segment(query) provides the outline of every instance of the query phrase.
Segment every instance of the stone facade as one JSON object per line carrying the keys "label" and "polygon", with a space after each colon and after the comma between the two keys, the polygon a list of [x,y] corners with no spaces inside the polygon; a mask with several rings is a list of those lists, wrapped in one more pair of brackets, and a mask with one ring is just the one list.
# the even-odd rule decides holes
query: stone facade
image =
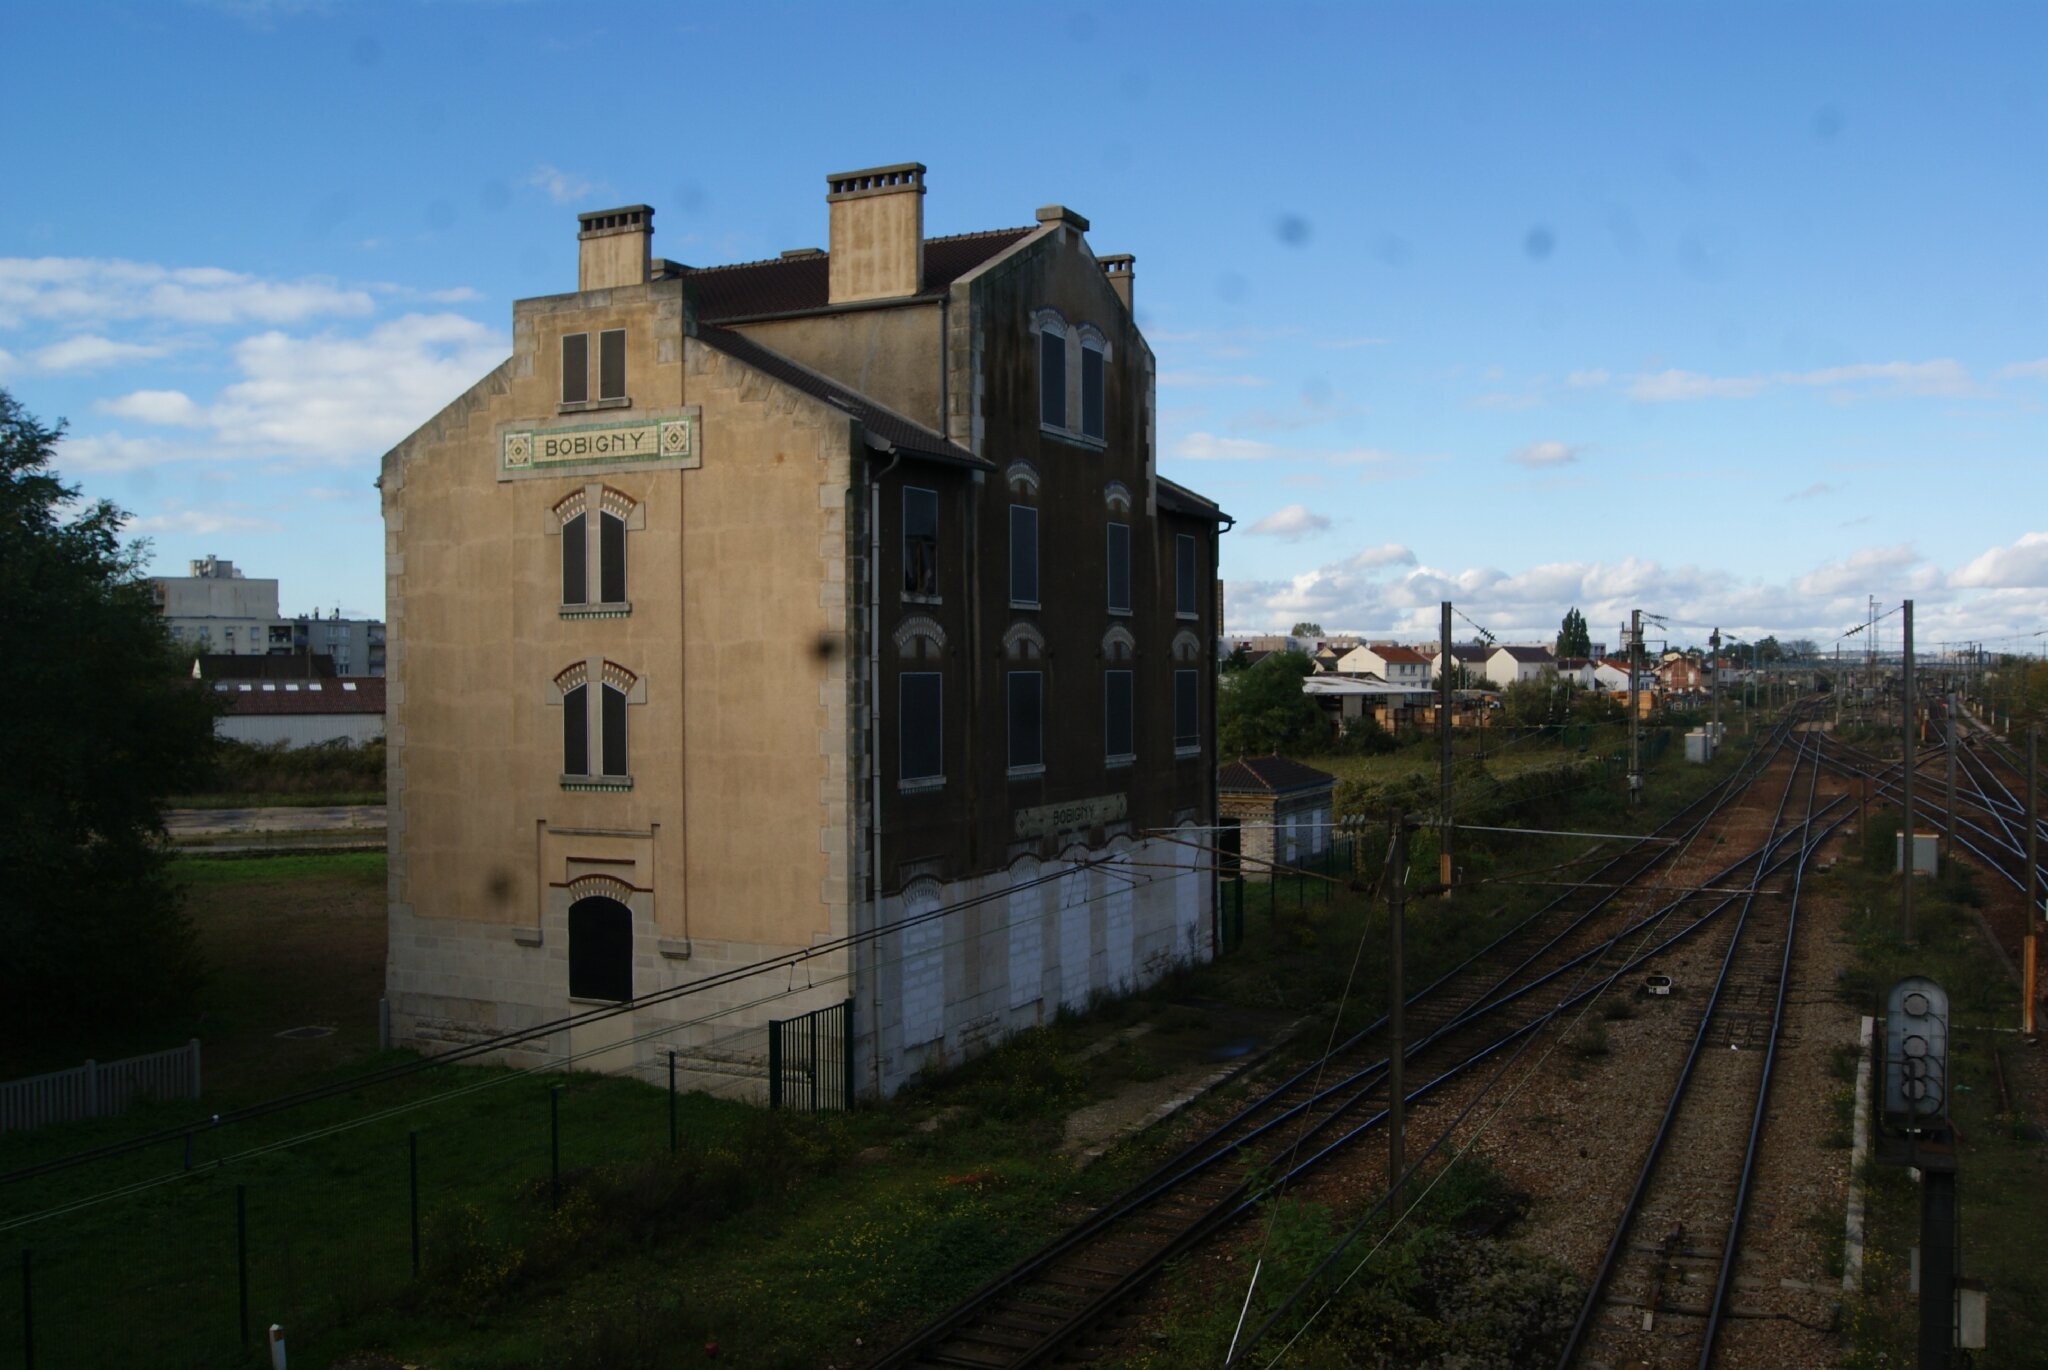
{"label": "stone facade", "polygon": [[1335,776],[1277,756],[1241,759],[1222,768],[1218,782],[1218,805],[1222,823],[1236,826],[1241,872],[1249,881],[1271,880],[1277,868],[1297,867],[1320,861],[1332,842]]}
{"label": "stone facade", "polygon": [[[922,238],[923,168],[912,165],[830,178],[832,252],[696,271],[651,256],[652,210],[640,205],[581,216],[578,292],[515,303],[512,357],[385,457],[391,841],[389,993],[395,1039],[428,1048],[535,1029],[631,995],[630,1011],[549,1030],[504,1058],[659,1071],[675,1049],[696,1084],[756,1093],[764,1022],[854,999],[858,1088],[881,1093],[1025,1025],[1211,953],[1214,880],[1185,839],[1212,822],[1214,583],[1219,510],[1153,472],[1152,358],[1129,315],[1129,259],[1109,278],[1070,211],[1041,211],[1038,226],[932,241]],[[1089,379],[1091,435],[1041,423],[1038,324],[1048,310],[1107,361]],[[1011,505],[1033,507],[1044,602],[1011,601]],[[1015,767],[1007,700],[1021,671],[1044,695],[1040,763]],[[932,697],[939,773],[901,774],[900,712]],[[1105,525],[1128,529],[1125,606],[1105,606]],[[1137,715],[1108,756],[1105,672],[1129,681]],[[748,975],[761,961],[804,954],[801,970]],[[910,528],[911,506],[932,511],[930,538]]]}

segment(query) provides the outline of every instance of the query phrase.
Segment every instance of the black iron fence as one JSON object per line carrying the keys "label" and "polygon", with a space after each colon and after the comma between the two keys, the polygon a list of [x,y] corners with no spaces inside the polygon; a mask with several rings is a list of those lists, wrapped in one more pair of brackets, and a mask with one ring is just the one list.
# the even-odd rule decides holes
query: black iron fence
{"label": "black iron fence", "polygon": [[795,1018],[769,1021],[769,1108],[815,1112],[851,1109],[854,1096],[853,999],[848,1000]]}

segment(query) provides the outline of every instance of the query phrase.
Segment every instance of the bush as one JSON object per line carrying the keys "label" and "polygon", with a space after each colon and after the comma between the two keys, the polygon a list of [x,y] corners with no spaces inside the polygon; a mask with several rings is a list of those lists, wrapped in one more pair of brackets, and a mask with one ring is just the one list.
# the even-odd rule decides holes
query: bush
{"label": "bush", "polygon": [[259,744],[218,738],[205,784],[211,793],[296,794],[330,791],[382,791],[385,787],[386,745],[382,738],[358,745],[344,738],[292,749],[284,743]]}

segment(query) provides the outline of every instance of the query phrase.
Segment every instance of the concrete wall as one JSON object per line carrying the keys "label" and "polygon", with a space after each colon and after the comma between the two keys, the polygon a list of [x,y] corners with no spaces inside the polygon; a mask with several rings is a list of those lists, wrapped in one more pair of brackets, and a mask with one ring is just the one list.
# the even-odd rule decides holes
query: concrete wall
{"label": "concrete wall", "polygon": [[358,745],[384,737],[384,717],[378,714],[276,715],[224,715],[216,720],[216,734],[222,738],[262,745],[281,742],[290,747],[301,747],[344,739]]}

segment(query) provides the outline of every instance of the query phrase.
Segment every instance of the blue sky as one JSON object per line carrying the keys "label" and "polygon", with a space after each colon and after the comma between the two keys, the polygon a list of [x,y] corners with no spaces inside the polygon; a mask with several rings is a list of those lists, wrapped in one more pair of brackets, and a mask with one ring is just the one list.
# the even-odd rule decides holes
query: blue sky
{"label": "blue sky", "polygon": [[641,200],[657,207],[655,252],[700,266],[824,243],[826,173],[909,159],[929,165],[929,233],[1025,224],[1049,201],[1086,213],[1096,251],[1136,253],[1138,314],[1159,356],[1161,470],[1220,499],[1240,522],[1224,540],[1230,625],[1432,636],[1440,598],[1506,639],[1546,637],[1574,604],[1604,639],[1631,606],[1666,616],[1680,641],[1723,630],[1833,639],[1877,599],[1916,598],[1923,643],[1974,638],[2034,651],[2048,622],[2048,243],[2048,9],[1982,6],[1962,15],[1909,5],[923,6],[162,3],[9,7],[0,18],[9,173],[0,229],[0,382],[44,419],[67,418],[66,477],[132,510],[163,571],[210,551],[282,582],[284,608],[382,612],[381,527],[371,484],[380,454],[506,354],[510,300],[573,285],[575,211]]}

